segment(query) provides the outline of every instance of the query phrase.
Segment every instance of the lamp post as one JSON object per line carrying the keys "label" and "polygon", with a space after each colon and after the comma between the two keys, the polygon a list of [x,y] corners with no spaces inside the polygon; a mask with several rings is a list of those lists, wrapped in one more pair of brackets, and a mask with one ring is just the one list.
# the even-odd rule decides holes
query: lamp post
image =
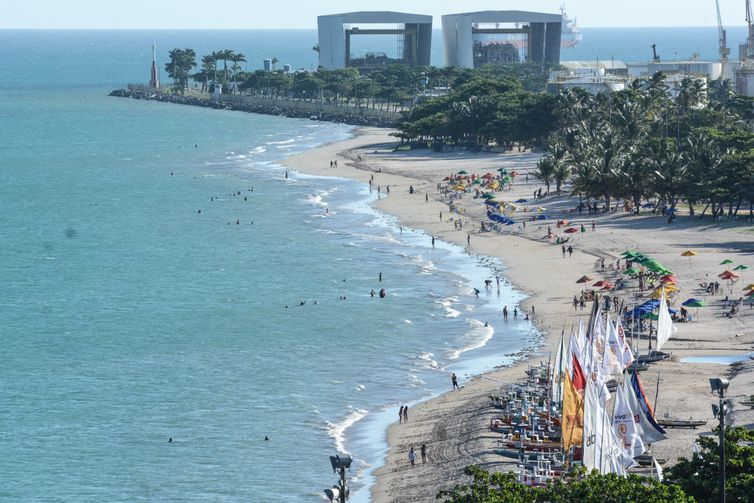
{"label": "lamp post", "polygon": [[728,412],[728,408],[724,401],[725,391],[729,385],[729,380],[722,378],[710,378],[709,380],[712,393],[717,393],[719,397],[719,405],[712,404],[713,414],[719,418],[720,425],[719,438],[720,467],[719,468],[719,484],[720,502],[725,503],[726,500],[725,489],[725,416]]}
{"label": "lamp post", "polygon": [[346,468],[350,469],[352,458],[348,455],[341,455],[337,454],[334,456],[330,456],[330,460],[334,473],[339,472],[340,476],[339,483],[331,488],[323,490],[330,502],[346,503],[350,490],[346,484],[345,475]]}

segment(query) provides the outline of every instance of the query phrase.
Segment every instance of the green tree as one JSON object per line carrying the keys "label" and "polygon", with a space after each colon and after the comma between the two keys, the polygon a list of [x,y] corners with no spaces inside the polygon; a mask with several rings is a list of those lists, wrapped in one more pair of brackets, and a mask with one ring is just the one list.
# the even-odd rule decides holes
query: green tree
{"label": "green tree", "polygon": [[[719,448],[718,435],[713,436],[699,436],[697,442],[700,447],[700,452],[695,452],[690,459],[682,458],[665,473],[667,480],[679,486],[689,495],[700,501],[717,501],[719,497]],[[726,480],[725,491],[729,501],[750,501],[754,490],[754,433],[742,427],[726,428],[725,435],[726,465]]]}
{"label": "green tree", "polygon": [[194,50],[189,48],[183,49],[176,48],[169,51],[169,62],[165,64],[165,69],[168,74],[174,81],[174,86],[179,88],[182,93],[188,86],[189,74],[192,68],[196,67],[196,54]]}
{"label": "green tree", "polygon": [[653,503],[693,503],[694,499],[686,495],[678,485],[661,483],[656,480],[636,475],[624,477],[613,474],[601,475],[596,472],[586,475],[579,471],[550,483],[543,487],[532,487],[518,483],[513,473],[490,473],[477,466],[470,466],[465,469],[465,473],[473,478],[470,483],[439,492],[436,498],[444,503],[529,503],[533,502],[566,503],[640,502]]}

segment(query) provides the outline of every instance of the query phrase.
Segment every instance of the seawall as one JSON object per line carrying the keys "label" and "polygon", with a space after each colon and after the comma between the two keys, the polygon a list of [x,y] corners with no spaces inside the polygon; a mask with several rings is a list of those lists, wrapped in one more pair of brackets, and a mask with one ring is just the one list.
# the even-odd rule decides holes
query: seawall
{"label": "seawall", "polygon": [[233,95],[225,95],[218,99],[202,96],[170,94],[138,86],[129,85],[129,89],[119,89],[111,92],[110,96],[163,102],[219,109],[243,111],[253,113],[299,118],[363,126],[391,128],[396,126],[401,117],[401,113],[382,110],[375,110],[361,107],[343,106],[312,102]]}

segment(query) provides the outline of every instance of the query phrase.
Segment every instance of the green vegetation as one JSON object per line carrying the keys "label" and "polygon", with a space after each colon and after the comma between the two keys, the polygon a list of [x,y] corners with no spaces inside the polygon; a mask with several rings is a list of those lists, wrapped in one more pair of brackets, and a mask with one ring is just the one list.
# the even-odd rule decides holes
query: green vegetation
{"label": "green vegetation", "polygon": [[532,487],[517,483],[514,473],[490,473],[477,466],[466,467],[465,473],[473,478],[470,484],[457,486],[449,490],[440,491],[436,498],[444,503],[526,503],[537,502],[560,503],[601,503],[606,501],[617,502],[678,503],[694,502],[694,499],[687,496],[679,486],[672,484],[664,484],[654,479],[633,475],[624,478],[614,474],[602,475],[595,472],[588,475],[579,472],[541,487]]}
{"label": "green vegetation", "polygon": [[[512,503],[537,502],[560,503],[596,503],[604,501],[670,503],[718,501],[719,454],[717,436],[698,436],[700,452],[694,453],[691,459],[682,458],[674,467],[665,470],[663,483],[651,478],[633,475],[624,478],[613,474],[601,475],[596,472],[589,474],[577,470],[561,479],[553,481],[542,487],[532,487],[517,483],[514,473],[490,473],[477,466],[466,467],[465,473],[472,478],[471,483],[438,492],[437,499],[445,503]],[[754,433],[742,427],[726,428],[725,438],[726,458],[726,495],[729,501],[750,501],[754,490]]]}
{"label": "green vegetation", "polygon": [[[689,495],[700,501],[717,501],[719,497],[718,483],[719,469],[719,444],[716,436],[700,436],[697,441],[700,446],[700,452],[694,453],[691,459],[682,458],[676,465],[666,471],[666,479],[677,484]],[[725,437],[726,463],[726,479],[725,492],[729,501],[750,501],[754,490],[754,433],[742,427],[726,428]]]}
{"label": "green vegetation", "polygon": [[654,198],[668,208],[670,219],[678,203],[686,203],[692,216],[702,206],[702,216],[709,210],[713,216],[737,216],[740,208],[745,204],[751,212],[754,201],[754,135],[751,131],[752,99],[730,93],[727,82],[712,82],[707,92],[699,80],[688,78],[682,80],[675,99],[670,98],[664,76],[659,74],[646,81],[637,80],[626,90],[609,94],[590,95],[582,90],[569,91],[560,96],[554,112],[557,121],[556,128],[549,139],[545,156],[540,164],[566,165],[573,174],[570,180],[573,192],[589,198],[602,198],[608,209],[615,198],[622,198],[637,212],[643,199]]}
{"label": "green vegetation", "polygon": [[189,72],[196,66],[196,54],[194,50],[188,48],[182,49],[177,48],[170,51],[169,55],[170,61],[165,65],[165,69],[168,74],[174,81],[174,86],[182,92],[188,87]]}

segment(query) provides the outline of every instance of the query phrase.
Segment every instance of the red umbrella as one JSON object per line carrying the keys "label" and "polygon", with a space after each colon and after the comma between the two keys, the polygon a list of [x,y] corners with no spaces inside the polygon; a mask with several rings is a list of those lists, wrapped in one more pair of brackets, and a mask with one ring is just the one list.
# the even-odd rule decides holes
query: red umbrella
{"label": "red umbrella", "polygon": [[588,276],[585,275],[583,276],[577,280],[577,283],[586,283],[593,280]]}
{"label": "red umbrella", "polygon": [[661,276],[660,281],[663,283],[670,283],[676,285],[677,285],[679,280],[676,276],[672,275],[666,275],[662,277]]}
{"label": "red umbrella", "polygon": [[596,282],[592,285],[595,287],[601,287],[608,283],[607,282],[603,280],[601,280]]}
{"label": "red umbrella", "polygon": [[611,290],[613,287],[613,285],[607,282],[606,281],[602,289],[600,290]]}
{"label": "red umbrella", "polygon": [[745,296],[749,297],[754,296],[754,290],[750,290],[749,292],[744,295]]}
{"label": "red umbrella", "polygon": [[570,227],[566,229],[565,228],[564,232],[569,234],[579,232],[579,230],[573,227]]}
{"label": "red umbrella", "polygon": [[728,280],[731,279],[738,279],[739,275],[733,272],[727,270],[722,273],[718,276],[722,279]]}

